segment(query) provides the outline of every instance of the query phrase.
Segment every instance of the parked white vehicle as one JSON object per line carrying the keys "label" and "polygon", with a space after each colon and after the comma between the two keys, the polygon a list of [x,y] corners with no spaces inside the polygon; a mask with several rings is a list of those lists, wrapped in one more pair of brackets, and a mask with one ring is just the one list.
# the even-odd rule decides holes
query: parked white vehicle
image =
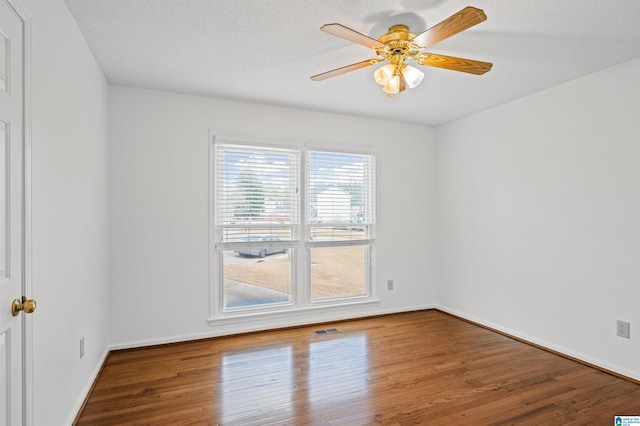
{"label": "parked white vehicle", "polygon": [[[269,248],[266,247],[264,248],[242,249],[234,251],[241,256],[256,256],[262,258],[266,257],[265,256],[277,253],[287,253],[287,249],[275,248]],[[242,239],[243,241],[252,242],[260,241],[267,242],[276,242],[281,240],[277,237],[265,235],[252,235]]]}

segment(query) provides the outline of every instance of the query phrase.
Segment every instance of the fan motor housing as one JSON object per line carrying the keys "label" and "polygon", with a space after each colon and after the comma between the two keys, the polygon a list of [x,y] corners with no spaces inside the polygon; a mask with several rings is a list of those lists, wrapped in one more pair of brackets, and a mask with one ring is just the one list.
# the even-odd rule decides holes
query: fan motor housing
{"label": "fan motor housing", "polygon": [[389,28],[387,33],[381,36],[378,40],[379,41],[386,44],[388,42],[394,40],[412,40],[416,35],[410,32],[409,27],[405,25],[399,24],[398,25],[394,25]]}
{"label": "fan motor housing", "polygon": [[416,35],[410,32],[409,27],[405,25],[400,24],[396,25],[392,25],[387,32],[377,40],[385,44],[384,52],[386,56],[391,56],[400,55],[405,56],[417,53],[416,47],[412,41]]}

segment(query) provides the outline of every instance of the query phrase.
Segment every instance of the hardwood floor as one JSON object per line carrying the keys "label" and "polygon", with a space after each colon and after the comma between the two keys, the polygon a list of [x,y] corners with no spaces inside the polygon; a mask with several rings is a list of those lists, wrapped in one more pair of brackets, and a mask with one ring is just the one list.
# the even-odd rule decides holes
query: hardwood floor
{"label": "hardwood floor", "polygon": [[[614,415],[640,415],[640,385],[613,376],[466,322],[438,311],[418,312],[316,326],[114,352],[108,357],[102,372],[78,420],[77,425],[147,424],[301,425],[375,425],[452,425],[614,425]],[[342,333],[315,336],[313,330],[337,327]]]}

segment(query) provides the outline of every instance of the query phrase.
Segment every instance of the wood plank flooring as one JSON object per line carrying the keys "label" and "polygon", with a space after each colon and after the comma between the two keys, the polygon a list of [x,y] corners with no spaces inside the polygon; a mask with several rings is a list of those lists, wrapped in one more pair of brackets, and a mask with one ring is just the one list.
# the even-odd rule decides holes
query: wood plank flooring
{"label": "wood plank flooring", "polygon": [[[431,310],[315,326],[114,352],[109,355],[102,372],[76,424],[81,425],[109,425],[124,424],[147,425],[195,424],[210,425],[415,425],[614,425],[614,415],[640,415],[640,385],[616,377],[474,325],[438,311]],[[315,336],[313,330],[337,327],[342,333]]]}

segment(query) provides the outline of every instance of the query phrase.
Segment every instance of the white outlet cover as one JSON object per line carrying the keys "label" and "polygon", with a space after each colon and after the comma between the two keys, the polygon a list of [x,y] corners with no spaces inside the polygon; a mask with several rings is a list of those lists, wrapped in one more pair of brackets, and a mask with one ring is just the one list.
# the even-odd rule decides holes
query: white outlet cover
{"label": "white outlet cover", "polygon": [[628,322],[618,320],[617,323],[617,336],[623,337],[626,338],[630,338],[630,323]]}

